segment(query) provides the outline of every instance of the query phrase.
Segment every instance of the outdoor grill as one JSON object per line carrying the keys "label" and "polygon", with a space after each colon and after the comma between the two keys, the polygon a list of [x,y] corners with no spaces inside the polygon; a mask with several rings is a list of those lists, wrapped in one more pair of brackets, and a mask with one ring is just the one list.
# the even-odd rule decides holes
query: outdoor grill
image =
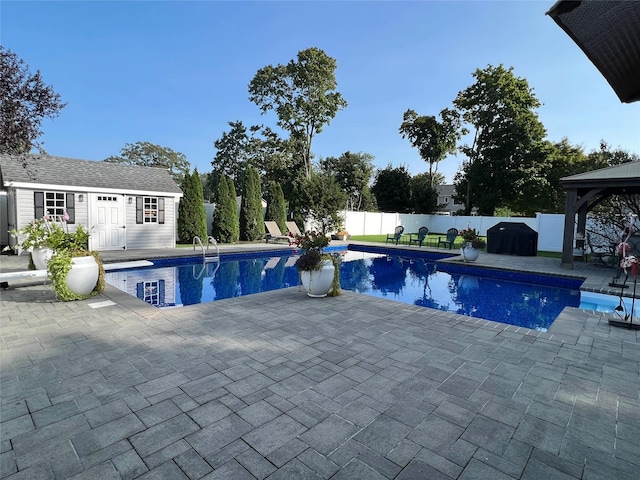
{"label": "outdoor grill", "polygon": [[538,236],[537,232],[524,223],[500,222],[487,230],[487,253],[512,254],[523,256],[537,256],[537,244]]}

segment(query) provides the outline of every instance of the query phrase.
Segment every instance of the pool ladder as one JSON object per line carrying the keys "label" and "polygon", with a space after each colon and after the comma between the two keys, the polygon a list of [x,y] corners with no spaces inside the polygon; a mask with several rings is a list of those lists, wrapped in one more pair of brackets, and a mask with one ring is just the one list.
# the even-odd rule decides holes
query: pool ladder
{"label": "pool ladder", "polygon": [[206,270],[207,263],[212,262],[216,262],[216,266],[211,276],[214,277],[220,265],[220,254],[218,246],[216,240],[211,236],[207,236],[207,241],[206,250],[208,251],[210,244],[213,244],[216,249],[216,257],[206,257],[205,249],[201,240],[199,236],[194,236],[193,241],[193,250],[195,251],[197,243],[199,245],[202,252],[203,260],[202,268],[196,273],[194,264],[193,271],[193,277],[198,280]]}

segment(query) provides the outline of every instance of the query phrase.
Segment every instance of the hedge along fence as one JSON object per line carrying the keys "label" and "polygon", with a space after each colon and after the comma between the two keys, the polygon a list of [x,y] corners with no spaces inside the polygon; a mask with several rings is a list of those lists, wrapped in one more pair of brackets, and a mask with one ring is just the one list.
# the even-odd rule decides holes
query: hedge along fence
{"label": "hedge along fence", "polygon": [[450,228],[461,230],[470,226],[479,231],[481,235],[485,236],[488,229],[500,222],[508,222],[525,223],[538,233],[538,251],[562,252],[564,222],[565,214],[537,214],[535,218],[527,217],[499,217],[477,216],[455,216],[366,212],[342,211],[346,230],[352,235],[376,235],[392,233],[397,225],[402,225],[407,233],[416,233],[420,227],[424,226],[428,228],[431,233],[444,233]]}

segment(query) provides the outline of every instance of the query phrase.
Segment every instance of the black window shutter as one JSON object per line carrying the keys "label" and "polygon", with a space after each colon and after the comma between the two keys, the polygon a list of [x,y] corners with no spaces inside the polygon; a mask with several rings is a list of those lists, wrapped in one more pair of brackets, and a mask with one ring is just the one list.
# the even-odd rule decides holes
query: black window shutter
{"label": "black window shutter", "polygon": [[159,198],[158,201],[158,223],[160,224],[164,224],[165,222],[165,199],[163,198]]}
{"label": "black window shutter", "polygon": [[66,196],[66,210],[69,217],[68,224],[75,224],[75,195],[72,193],[67,193]]}
{"label": "black window shutter", "polygon": [[44,205],[44,192],[40,192],[36,191],[34,194],[34,218],[37,219],[43,218],[45,214]]}
{"label": "black window shutter", "polygon": [[143,198],[141,197],[136,197],[136,224],[142,224],[143,222]]}

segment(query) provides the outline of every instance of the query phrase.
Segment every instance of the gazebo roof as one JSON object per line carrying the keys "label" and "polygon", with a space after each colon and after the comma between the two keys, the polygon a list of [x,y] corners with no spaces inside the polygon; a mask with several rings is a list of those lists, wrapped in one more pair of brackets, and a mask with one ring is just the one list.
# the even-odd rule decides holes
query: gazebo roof
{"label": "gazebo roof", "polygon": [[567,1],[563,0],[556,2],[547,13],[576,43],[606,79],[622,102],[629,103],[640,100],[640,2],[636,0],[619,1],[611,0],[597,0]]}
{"label": "gazebo roof", "polygon": [[587,187],[592,185],[602,187],[620,185],[640,186],[640,162],[631,162],[569,176],[559,179],[565,188],[573,186],[583,186]]}

